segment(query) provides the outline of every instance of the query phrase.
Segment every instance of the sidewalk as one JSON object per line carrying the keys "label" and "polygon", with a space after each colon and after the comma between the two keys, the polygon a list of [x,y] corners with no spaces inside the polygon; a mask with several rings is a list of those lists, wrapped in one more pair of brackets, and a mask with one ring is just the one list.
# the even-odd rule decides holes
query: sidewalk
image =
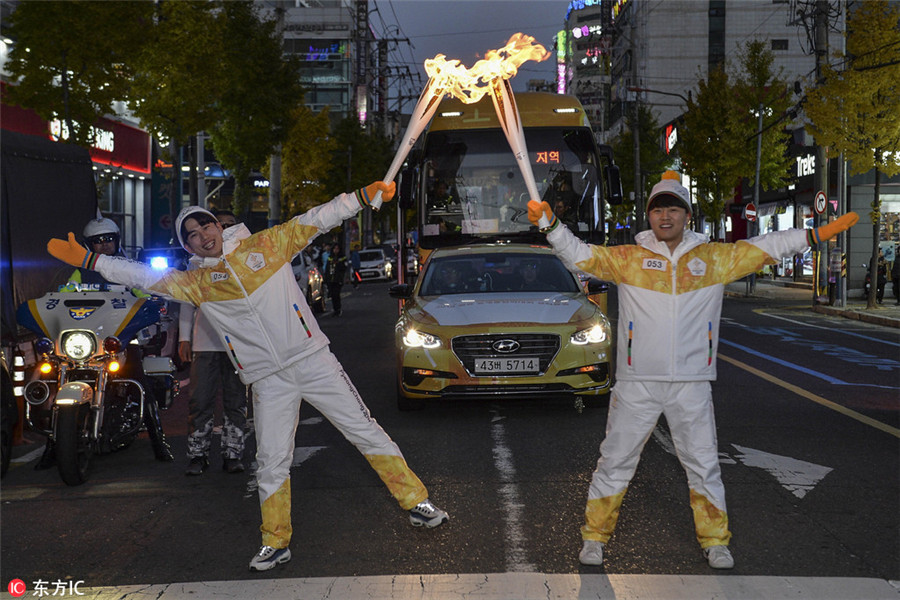
{"label": "sidewalk", "polygon": [[[888,327],[900,328],[900,307],[889,289],[885,292],[884,302],[873,309],[866,309],[866,298],[852,297],[848,299],[843,307],[820,304],[813,306],[812,284],[785,280],[757,279],[755,290],[749,297],[779,301],[797,302],[806,299],[812,311],[828,315],[848,318]],[[748,285],[746,281],[742,280],[725,285],[725,295],[731,297],[747,297]]]}

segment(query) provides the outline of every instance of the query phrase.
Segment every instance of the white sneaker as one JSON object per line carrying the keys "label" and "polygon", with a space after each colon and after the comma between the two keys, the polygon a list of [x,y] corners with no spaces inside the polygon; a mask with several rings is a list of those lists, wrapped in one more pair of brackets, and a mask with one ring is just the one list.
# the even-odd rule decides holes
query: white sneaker
{"label": "white sneaker", "polygon": [[263,545],[257,553],[251,560],[248,567],[252,571],[263,571],[271,569],[277,565],[290,561],[291,557],[291,551],[287,548],[277,549],[269,546]]}
{"label": "white sneaker", "polygon": [[603,551],[604,545],[602,542],[591,540],[584,540],[583,547],[579,555],[579,562],[585,565],[600,566],[603,562]]}
{"label": "white sneaker", "polygon": [[438,526],[449,520],[449,516],[445,511],[441,510],[433,505],[427,498],[409,511],[409,518],[412,525],[418,527],[423,526],[429,528],[433,528]]}
{"label": "white sneaker", "polygon": [[716,569],[730,569],[734,567],[734,559],[727,546],[721,545],[714,546],[711,546],[703,550],[704,555],[706,558],[710,567]]}

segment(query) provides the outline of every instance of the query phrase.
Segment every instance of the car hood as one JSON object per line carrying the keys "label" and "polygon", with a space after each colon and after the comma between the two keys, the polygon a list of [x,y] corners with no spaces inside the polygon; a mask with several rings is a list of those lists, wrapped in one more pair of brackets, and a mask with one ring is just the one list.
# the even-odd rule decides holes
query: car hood
{"label": "car hood", "polygon": [[467,294],[445,295],[417,299],[416,305],[408,312],[416,320],[429,321],[441,326],[457,326],[519,322],[534,324],[558,324],[590,317],[597,309],[587,298],[578,295],[549,292],[518,292],[507,294]]}

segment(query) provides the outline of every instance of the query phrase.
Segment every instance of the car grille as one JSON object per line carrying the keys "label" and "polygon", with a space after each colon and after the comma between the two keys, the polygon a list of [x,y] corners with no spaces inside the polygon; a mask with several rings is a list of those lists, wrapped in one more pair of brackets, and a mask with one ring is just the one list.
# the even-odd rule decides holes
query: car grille
{"label": "car grille", "polygon": [[[483,358],[507,358],[519,356],[530,357],[539,357],[540,374],[544,374],[560,349],[560,339],[558,335],[550,334],[485,334],[481,335],[458,336],[452,339],[451,346],[455,355],[470,375],[474,374],[474,364],[476,359]],[[519,348],[515,352],[507,353],[499,353],[493,348],[493,344],[502,340],[513,340],[519,344]],[[511,373],[509,376],[518,376]]]}

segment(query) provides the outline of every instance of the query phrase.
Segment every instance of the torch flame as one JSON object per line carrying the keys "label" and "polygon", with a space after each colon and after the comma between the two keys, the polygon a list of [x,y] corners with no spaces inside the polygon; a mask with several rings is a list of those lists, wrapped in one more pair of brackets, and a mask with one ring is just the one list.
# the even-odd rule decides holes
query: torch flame
{"label": "torch flame", "polygon": [[486,52],[485,57],[470,68],[461,65],[459,60],[446,60],[446,55],[440,54],[424,62],[425,69],[431,79],[447,93],[467,104],[475,103],[488,93],[493,82],[499,79],[507,80],[516,75],[519,67],[528,60],[541,61],[545,60],[551,55],[542,45],[534,43],[536,38],[520,33],[512,35],[503,48]]}

